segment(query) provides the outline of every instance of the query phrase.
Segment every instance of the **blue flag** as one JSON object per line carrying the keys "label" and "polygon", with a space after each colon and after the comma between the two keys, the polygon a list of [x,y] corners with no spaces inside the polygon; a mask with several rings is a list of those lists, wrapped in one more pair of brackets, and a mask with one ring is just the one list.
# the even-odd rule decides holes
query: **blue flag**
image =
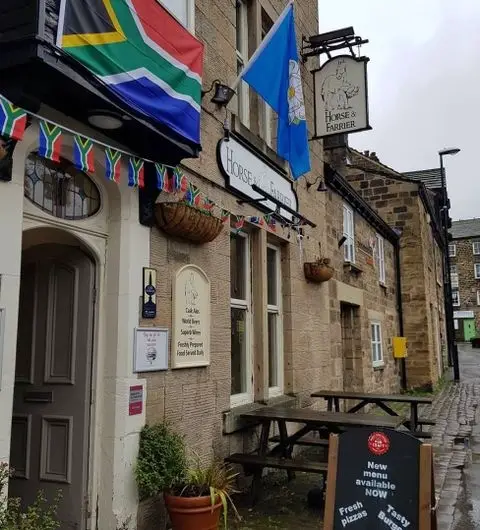
{"label": "blue flag", "polygon": [[277,150],[279,155],[289,162],[292,174],[295,180],[310,170],[310,162],[306,116],[296,39],[293,5],[291,1],[275,23],[247,64],[239,77],[251,86],[272,108],[278,114],[278,127]]}

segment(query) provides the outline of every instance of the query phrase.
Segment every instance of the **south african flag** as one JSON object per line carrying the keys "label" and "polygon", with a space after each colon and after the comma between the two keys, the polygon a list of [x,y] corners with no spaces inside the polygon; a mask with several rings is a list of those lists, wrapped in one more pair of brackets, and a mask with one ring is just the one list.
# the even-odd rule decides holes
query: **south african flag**
{"label": "south african flag", "polygon": [[203,45],[155,0],[62,0],[64,16],[60,24],[58,43],[69,54],[89,69],[109,89],[126,104],[152,121],[165,125],[189,142],[199,145],[200,135],[201,78],[203,66]]}

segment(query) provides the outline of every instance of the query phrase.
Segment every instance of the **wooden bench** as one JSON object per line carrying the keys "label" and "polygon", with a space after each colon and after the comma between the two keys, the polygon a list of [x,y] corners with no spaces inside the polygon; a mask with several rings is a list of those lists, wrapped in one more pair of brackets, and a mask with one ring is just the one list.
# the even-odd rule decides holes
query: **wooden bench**
{"label": "wooden bench", "polygon": [[[329,439],[322,439],[316,436],[310,435],[307,434],[298,439],[294,443],[295,445],[308,446],[312,446],[316,447],[316,446],[328,448],[329,443]],[[281,443],[281,439],[278,435],[270,438],[269,441],[277,443]]]}
{"label": "wooden bench", "polygon": [[315,473],[319,473],[323,474],[327,472],[328,463],[301,459],[291,459],[279,457],[266,456],[250,454],[236,453],[225,458],[225,461],[229,463],[242,465],[246,471],[255,468],[259,469],[268,468],[282,469],[290,471],[294,471]]}

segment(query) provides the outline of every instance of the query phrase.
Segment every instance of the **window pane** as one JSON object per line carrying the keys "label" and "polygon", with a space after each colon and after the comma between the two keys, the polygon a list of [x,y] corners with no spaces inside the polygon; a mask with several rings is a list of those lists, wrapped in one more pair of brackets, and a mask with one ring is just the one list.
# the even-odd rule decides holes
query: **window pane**
{"label": "window pane", "polygon": [[231,394],[239,394],[247,391],[247,385],[246,376],[247,372],[246,359],[247,346],[246,341],[246,309],[231,308]]}
{"label": "window pane", "polygon": [[268,305],[278,305],[278,280],[277,261],[277,251],[271,248],[267,248],[267,273],[268,295]]}
{"label": "window pane", "polygon": [[278,341],[277,326],[279,315],[275,313],[268,313],[268,341],[269,363],[269,387],[274,387],[279,386],[278,375]]}
{"label": "window pane", "polygon": [[231,298],[243,300],[246,300],[246,275],[245,264],[247,239],[237,234],[231,233],[230,245],[231,249]]}
{"label": "window pane", "polygon": [[162,4],[186,27],[188,23],[188,0],[157,0]]}

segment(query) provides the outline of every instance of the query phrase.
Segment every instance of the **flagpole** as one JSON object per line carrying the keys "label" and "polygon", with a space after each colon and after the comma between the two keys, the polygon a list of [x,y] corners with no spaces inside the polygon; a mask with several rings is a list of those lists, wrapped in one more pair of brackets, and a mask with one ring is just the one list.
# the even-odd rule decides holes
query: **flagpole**
{"label": "flagpole", "polygon": [[288,4],[273,25],[259,46],[252,55],[247,63],[241,71],[232,86],[231,85],[232,90],[236,90],[242,78],[251,66],[253,62],[263,50],[270,41],[274,33],[277,28],[283,21],[287,15],[290,9],[293,5],[293,0],[289,0]]}

